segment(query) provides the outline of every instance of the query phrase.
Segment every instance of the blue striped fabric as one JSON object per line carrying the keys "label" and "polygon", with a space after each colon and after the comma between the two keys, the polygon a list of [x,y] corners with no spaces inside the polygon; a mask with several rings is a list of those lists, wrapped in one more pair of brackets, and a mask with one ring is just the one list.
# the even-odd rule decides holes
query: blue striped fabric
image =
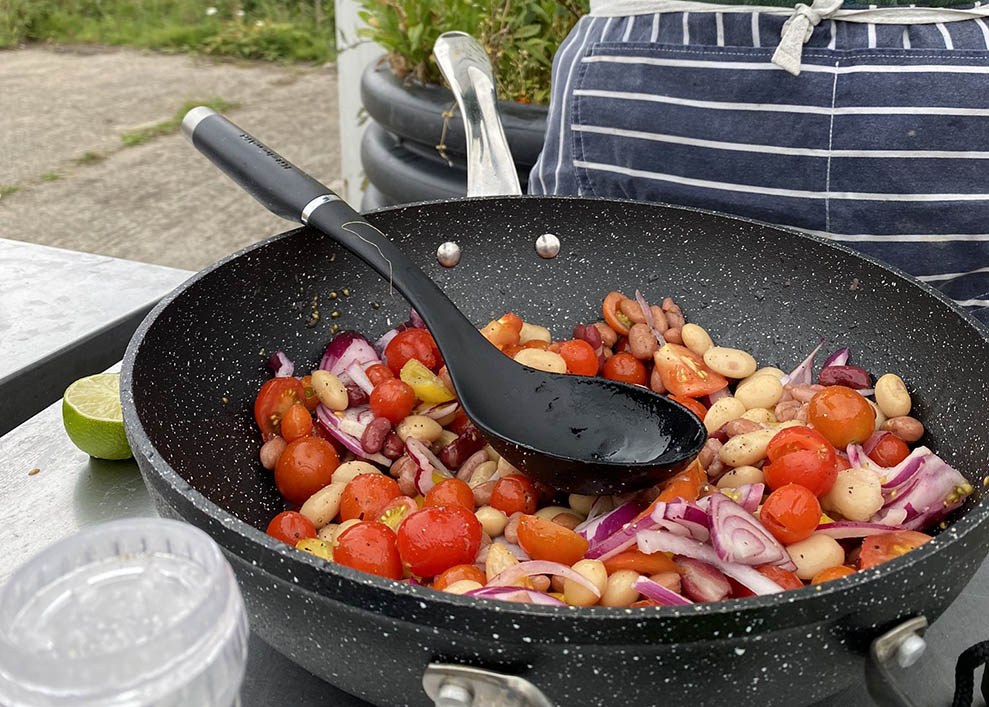
{"label": "blue striped fabric", "polygon": [[896,265],[940,289],[989,323],[989,29],[986,19],[927,25],[878,25],[827,20],[818,25],[804,49],[801,75],[794,77],[769,63],[786,17],[762,13],[680,12],[610,18],[584,16],[556,54],[546,142],[528,183],[531,194],[572,194],[657,201],[720,211],[815,232]]}

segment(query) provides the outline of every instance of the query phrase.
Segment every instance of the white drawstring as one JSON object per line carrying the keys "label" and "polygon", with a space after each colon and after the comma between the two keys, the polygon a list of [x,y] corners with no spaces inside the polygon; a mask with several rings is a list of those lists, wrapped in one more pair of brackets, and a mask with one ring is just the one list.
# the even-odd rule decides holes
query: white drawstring
{"label": "white drawstring", "polygon": [[843,0],[813,0],[812,5],[798,4],[793,8],[793,13],[786,21],[781,30],[781,39],[772,57],[772,62],[796,77],[800,72],[803,45],[810,39],[816,26],[824,19],[830,19],[843,4]]}

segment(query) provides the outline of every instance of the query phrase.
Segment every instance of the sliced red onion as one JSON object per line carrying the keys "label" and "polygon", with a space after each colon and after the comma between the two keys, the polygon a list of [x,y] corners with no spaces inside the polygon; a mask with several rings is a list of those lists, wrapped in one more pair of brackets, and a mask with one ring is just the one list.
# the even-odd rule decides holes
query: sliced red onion
{"label": "sliced red onion", "polygon": [[410,436],[406,440],[406,447],[425,458],[441,475],[451,478],[455,476],[426,445],[416,438]]}
{"label": "sliced red onion", "polygon": [[863,388],[856,391],[864,397],[868,397],[873,396],[875,392],[874,388]]}
{"label": "sliced red onion", "polygon": [[711,540],[717,554],[723,561],[755,566],[766,564],[777,565],[792,571],[795,567],[785,548],[757,519],[738,504],[722,494],[713,494],[711,498]]}
{"label": "sliced red onion", "polygon": [[294,372],[294,363],[288,358],[284,352],[278,350],[270,356],[267,363],[275,378],[286,377],[291,377]]}
{"label": "sliced red onion", "polygon": [[847,459],[851,467],[869,469],[876,472],[883,478],[888,478],[886,469],[878,465],[869,458],[862,446],[855,444],[849,444],[846,449]]}
{"label": "sliced red onion", "polygon": [[375,342],[374,347],[382,355],[393,338],[403,331],[414,328],[423,329],[427,328],[424,322],[415,309],[410,309],[410,318],[405,322],[395,327],[387,332]]}
{"label": "sliced red onion", "polygon": [[900,508],[888,509],[881,510],[870,519],[870,523],[892,526],[901,526],[903,522],[907,519],[907,510]]}
{"label": "sliced red onion", "polygon": [[644,530],[637,533],[637,548],[644,553],[667,552],[694,558],[713,565],[726,575],[734,579],[757,595],[771,594],[780,592],[784,589],[751,566],[723,561],[711,546],[689,538],[680,537],[661,530]]}
{"label": "sliced red onion", "polygon": [[620,530],[645,510],[645,506],[641,503],[634,501],[628,501],[611,511],[583,522],[575,528],[575,532],[585,538],[591,548]]}
{"label": "sliced red onion", "polygon": [[373,362],[380,362],[380,358],[373,347],[363,335],[354,331],[344,331],[334,337],[327,347],[319,366],[319,370],[326,370],[339,377],[353,363],[363,364]]}
{"label": "sliced red onion", "polygon": [[424,409],[420,410],[417,414],[423,415],[435,420],[439,420],[456,412],[460,404],[454,400],[450,402],[434,404]]}
{"label": "sliced red onion", "polygon": [[410,328],[427,329],[427,326],[425,322],[419,314],[414,308],[410,308],[410,318],[408,322]]}
{"label": "sliced red onion", "polygon": [[360,443],[360,439],[345,432],[340,427],[341,419],[323,405],[319,405],[316,410],[318,423],[322,425],[324,429],[347,449],[360,458],[368,461],[372,461],[387,467],[391,464],[390,460],[379,453],[371,454],[365,452]]}
{"label": "sliced red onion", "polygon": [[706,511],[694,504],[678,499],[667,503],[662,518],[652,517],[669,530],[673,530],[668,526],[661,521],[672,522],[687,531],[689,535],[695,539],[705,542],[710,538],[710,519]]}
{"label": "sliced red onion", "polygon": [[866,522],[860,522],[843,521],[820,524],[815,531],[837,539],[850,538],[857,538],[902,530],[901,526]]}
{"label": "sliced red onion", "polygon": [[600,597],[600,591],[591,581],[571,568],[561,563],[548,561],[530,560],[513,566],[506,569],[489,581],[486,586],[514,585],[519,579],[536,575],[557,575],[576,582],[593,593],[596,597]]}
{"label": "sliced red onion", "polygon": [[347,408],[341,415],[330,412],[338,421],[339,429],[343,432],[359,440],[362,439],[364,433],[367,427],[373,420],[375,416],[368,405],[360,405]]}
{"label": "sliced red onion", "polygon": [[346,368],[346,372],[352,382],[359,386],[363,391],[369,395],[373,392],[374,387],[361,365],[355,361]]}
{"label": "sliced red onion", "polygon": [[763,496],[765,492],[765,484],[761,483],[747,484],[735,489],[742,495],[738,503],[747,511],[753,514],[757,511],[762,502]]}
{"label": "sliced red onion", "polygon": [[849,358],[850,349],[846,347],[844,347],[832,353],[825,361],[822,367],[823,368],[836,365],[841,366],[846,365]]}
{"label": "sliced red onion", "polygon": [[650,307],[640,291],[636,289],[635,294],[635,298],[641,309],[646,323],[650,328],[659,346],[665,345],[666,341],[663,335],[656,327],[654,318]]}
{"label": "sliced red onion", "polygon": [[822,338],[816,348],[790,373],[781,379],[781,383],[785,385],[789,383],[794,385],[801,384],[809,384],[813,382],[813,376],[814,360],[817,354],[823,346],[825,340]]}
{"label": "sliced red onion", "polygon": [[694,603],[685,597],[650,579],[640,575],[633,584],[633,588],[645,596],[664,605],[689,605]]}
{"label": "sliced red onion", "polygon": [[655,518],[661,518],[665,512],[666,502],[657,502],[654,506],[651,514],[629,524],[588,550],[584,557],[591,559],[605,560],[631,547],[637,543],[637,534],[644,530],[651,530],[657,528],[658,524]]}
{"label": "sliced red onion", "polygon": [[524,603],[555,606],[567,606],[564,602],[541,592],[516,587],[494,586],[487,586],[466,592],[462,596],[491,599],[519,603]]}
{"label": "sliced red onion", "polygon": [[414,576],[410,576],[407,580],[408,583],[415,586],[423,586],[423,583],[420,581]]}
{"label": "sliced red onion", "polygon": [[681,570],[681,586],[684,594],[691,599],[698,602],[710,602],[721,601],[731,593],[731,586],[723,573],[717,568],[712,565],[697,559],[685,556],[677,556],[673,558]]}
{"label": "sliced red onion", "polygon": [[892,490],[889,495],[890,499],[883,509],[902,509],[907,511],[907,518],[902,524],[905,529],[918,530],[937,522],[963,504],[968,495],[975,490],[960,473],[940,458],[932,453],[923,458],[921,468],[906,485]]}
{"label": "sliced red onion", "polygon": [[409,436],[405,441],[407,454],[416,462],[418,468],[414,480],[416,488],[420,494],[425,495],[438,483],[435,477],[446,478],[452,478],[452,474],[421,441],[416,438]]}
{"label": "sliced red onion", "polygon": [[875,471],[879,474],[884,491],[886,491],[903,486],[917,473],[927,457],[933,456],[931,450],[925,446],[916,447],[910,454],[894,467],[881,467],[866,456],[864,448],[851,449],[853,445],[849,445],[849,462],[856,466],[862,465]]}

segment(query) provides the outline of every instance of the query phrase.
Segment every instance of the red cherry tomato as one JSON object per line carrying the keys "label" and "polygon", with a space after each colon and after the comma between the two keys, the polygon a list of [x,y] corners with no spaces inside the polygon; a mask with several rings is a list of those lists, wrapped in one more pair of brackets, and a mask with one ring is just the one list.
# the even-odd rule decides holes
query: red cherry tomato
{"label": "red cherry tomato", "polygon": [[508,312],[497,320],[498,323],[508,327],[517,334],[519,334],[523,326],[523,320],[512,312]]}
{"label": "red cherry tomato", "polygon": [[519,544],[533,560],[544,560],[558,562],[568,566],[580,560],[588,550],[588,541],[573,531],[549,520],[533,515],[522,515],[518,524],[518,534]]}
{"label": "red cherry tomato", "polygon": [[666,554],[659,552],[648,554],[643,553],[636,549],[620,552],[603,562],[609,575],[622,569],[630,569],[644,575],[649,576],[663,572],[678,572],[679,568]]}
{"label": "red cherry tomato", "polygon": [[645,385],[647,378],[647,373],[643,363],[630,354],[623,352],[614,355],[606,361],[603,371],[603,376],[609,379],[634,384]]}
{"label": "red cherry tomato", "polygon": [[458,409],[452,421],[447,426],[448,429],[455,434],[460,435],[464,433],[472,424],[467,416],[462,409]]}
{"label": "red cherry tomato", "polygon": [[320,403],[318,396],[316,394],[311,381],[311,375],[306,376],[302,377],[301,382],[303,387],[304,395],[303,405],[304,404],[306,409],[313,413]]}
{"label": "red cherry tomato", "polygon": [[855,573],[855,569],[845,565],[839,565],[839,566],[828,568],[815,575],[811,580],[811,584],[817,584],[850,575]]}
{"label": "red cherry tomato", "polygon": [[282,417],[295,404],[304,401],[305,397],[304,387],[300,380],[290,377],[269,379],[261,388],[256,398],[254,406],[254,416],[265,440],[279,434]]}
{"label": "red cherry tomato", "polygon": [[274,476],[276,485],[282,496],[292,503],[302,504],[312,495],[330,483],[333,472],[339,464],[339,457],[331,444],[321,438],[313,437],[304,437],[288,444],[278,459]]}
{"label": "red cherry tomato", "polygon": [[[792,589],[798,589],[805,586],[803,582],[793,572],[787,571],[775,566],[769,565],[756,566],[756,570],[779,585],[785,590]],[[737,598],[756,596],[753,592],[730,577],[729,582],[732,587],[732,591],[731,598]]]}
{"label": "red cherry tomato", "polygon": [[442,358],[431,334],[426,329],[407,329],[394,337],[385,349],[385,357],[387,365],[395,376],[399,376],[402,368],[407,361],[414,358],[431,370],[435,371],[444,364]]}
{"label": "red cherry tomato", "polygon": [[454,478],[445,480],[437,484],[425,494],[423,506],[439,506],[456,505],[461,506],[474,513],[475,507],[473,491],[467,483],[461,480]]}
{"label": "red cherry tomato", "polygon": [[365,373],[373,386],[377,386],[384,381],[395,377],[390,368],[383,364],[374,364],[366,369]]}
{"label": "red cherry tomato", "polygon": [[900,556],[924,544],[932,539],[931,535],[909,530],[905,530],[865,537],[860,557],[860,569],[867,569]]}
{"label": "red cherry tomato", "polygon": [[538,500],[538,493],[532,482],[522,475],[514,474],[499,479],[493,488],[489,504],[509,516],[516,512],[531,514],[536,511]]}
{"label": "red cherry tomato", "polygon": [[402,561],[397,547],[397,539],[395,533],[385,525],[376,521],[362,521],[344,530],[336,540],[333,556],[335,562],[368,573],[397,580],[403,577]]}
{"label": "red cherry tomato", "polygon": [[313,430],[313,421],[310,413],[303,404],[296,403],[284,414],[281,424],[281,429],[282,437],[288,442],[305,437],[310,436]]}
{"label": "red cherry tomato", "polygon": [[692,398],[680,395],[670,394],[668,397],[686,407],[703,421],[704,418],[707,412],[707,408],[700,402]]}
{"label": "red cherry tomato", "polygon": [[588,342],[581,340],[569,340],[561,343],[559,354],[564,358],[570,374],[590,376],[596,375],[598,371],[598,356]]}
{"label": "red cherry tomato", "polygon": [[727,379],[719,374],[708,369],[700,357],[685,347],[677,344],[667,343],[654,354],[654,361],[663,384],[670,393],[694,398],[713,393],[727,386]]}
{"label": "red cherry tomato", "polygon": [[838,472],[852,468],[846,456],[836,454],[836,470]]}
{"label": "red cherry tomato", "polygon": [[875,412],[864,397],[856,391],[843,386],[830,386],[817,393],[811,398],[807,412],[808,420],[815,430],[819,432],[834,446],[843,449],[851,443],[862,443],[874,432]]}
{"label": "red cherry tomato", "polygon": [[266,533],[271,536],[294,547],[299,541],[303,539],[316,537],[316,529],[310,520],[296,511],[284,511],[273,518],[267,527]]}
{"label": "red cherry tomato", "polygon": [[781,543],[788,545],[809,538],[819,524],[821,516],[821,507],[816,495],[805,487],[797,484],[788,484],[773,491],[765,501],[759,513],[759,520]]}
{"label": "red cherry tomato", "polygon": [[472,563],[480,546],[482,531],[480,522],[473,513],[461,506],[426,507],[412,514],[403,522],[398,531],[398,548],[403,562],[408,565],[412,574],[421,577],[433,577],[455,565]]}
{"label": "red cherry tomato", "polygon": [[460,564],[449,568],[438,575],[433,582],[432,588],[438,590],[442,590],[456,582],[465,580],[474,581],[483,586],[486,582],[486,577],[484,572],[476,566],[472,564]]}
{"label": "red cherry tomato", "polygon": [[376,417],[385,417],[395,425],[410,414],[415,404],[415,394],[411,386],[401,380],[392,378],[384,381],[374,388],[370,397],[370,408]]}
{"label": "red cherry tomato", "polygon": [[342,521],[353,519],[366,520],[379,520],[385,508],[392,499],[402,495],[396,480],[383,474],[369,473],[358,475],[346,484],[340,502],[340,514]]}
{"label": "red cherry tomato", "polygon": [[801,426],[784,429],[774,436],[767,448],[768,463],[763,468],[766,483],[774,490],[791,483],[804,486],[820,497],[829,491],[833,485],[837,474],[837,464],[835,450],[827,440],[817,431]]}
{"label": "red cherry tomato", "polygon": [[623,336],[629,333],[632,322],[618,309],[622,301],[628,299],[624,294],[612,291],[603,299],[602,312],[603,316],[607,324],[618,334]]}
{"label": "red cherry tomato", "polygon": [[890,467],[895,466],[904,460],[910,454],[910,450],[907,444],[901,439],[892,434],[888,433],[883,435],[876,445],[868,455],[870,459],[874,461],[879,465],[885,467]]}
{"label": "red cherry tomato", "polygon": [[660,487],[660,494],[656,501],[661,502],[667,502],[679,498],[689,501],[697,500],[700,494],[701,489],[708,481],[707,474],[696,458],[684,471],[666,482]]}

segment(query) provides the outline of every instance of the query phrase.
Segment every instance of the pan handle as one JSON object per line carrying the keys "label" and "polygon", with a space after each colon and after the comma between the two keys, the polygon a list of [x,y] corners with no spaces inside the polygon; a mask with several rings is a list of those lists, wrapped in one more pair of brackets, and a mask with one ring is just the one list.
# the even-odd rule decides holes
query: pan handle
{"label": "pan handle", "polygon": [[516,169],[498,111],[495,80],[489,58],[479,43],[467,33],[454,31],[441,34],[433,45],[435,58],[456,99],[464,122],[467,141],[468,181],[467,192],[468,197],[518,195],[522,193]]}
{"label": "pan handle", "polygon": [[555,707],[541,690],[524,678],[463,665],[432,663],[427,666],[422,682],[425,691],[437,707]]}

